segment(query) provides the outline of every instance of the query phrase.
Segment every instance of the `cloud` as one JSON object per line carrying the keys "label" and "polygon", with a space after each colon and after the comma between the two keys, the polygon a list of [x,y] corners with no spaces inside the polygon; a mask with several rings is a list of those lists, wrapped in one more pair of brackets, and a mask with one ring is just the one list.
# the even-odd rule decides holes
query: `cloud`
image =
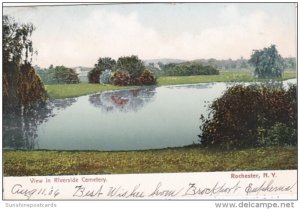
{"label": "cloud", "polygon": [[136,54],[142,59],[157,58],[179,58],[183,59],[212,58],[225,59],[230,58],[235,59],[242,56],[246,58],[250,56],[253,49],[258,49],[274,44],[278,45],[279,53],[285,56],[295,56],[296,50],[296,28],[282,23],[280,18],[274,18],[261,11],[257,11],[250,14],[241,14],[237,7],[233,6],[227,6],[216,18],[217,24],[208,26],[205,28],[195,28],[191,31],[187,30],[178,32],[170,30],[160,31],[157,29],[144,24],[138,14],[134,12],[125,14],[115,12],[101,11],[94,10],[87,15],[81,18],[74,19],[72,15],[66,17],[62,19],[52,17],[51,22],[40,26],[38,22],[37,29],[34,35],[34,44],[39,52],[36,63],[45,67],[51,64],[58,65],[75,66],[79,65],[88,66],[92,66],[99,57],[109,56],[116,59],[121,56]]}
{"label": "cloud", "polygon": [[132,13],[129,15],[122,15],[114,13],[101,12],[103,13],[92,12],[90,16],[80,22],[76,22],[62,29],[59,26],[56,31],[49,34],[45,34],[41,33],[37,34],[33,37],[35,45],[38,48],[39,54],[37,62],[42,63],[47,66],[54,62],[57,65],[63,64],[68,66],[81,65],[87,65],[91,66],[100,57],[109,56],[115,58],[128,55],[135,54],[139,55],[141,57],[147,57],[155,55],[158,47],[161,45],[159,34],[153,29],[145,27],[139,22],[136,14]]}
{"label": "cloud", "polygon": [[[249,57],[253,49],[257,49],[269,46],[273,43],[277,45],[280,53],[284,56],[295,56],[296,52],[296,34],[295,27],[292,28],[283,24],[279,18],[270,17],[265,13],[258,11],[250,15],[241,15],[236,12],[225,18],[225,13],[221,13],[222,24],[215,25],[201,30],[201,28],[197,34],[191,34],[188,32],[179,37],[174,37],[174,41],[177,51],[173,51],[173,56],[189,59],[202,58],[232,58],[234,59],[242,56]],[[226,11],[233,11],[232,7]],[[234,17],[240,17],[238,18],[232,18]]]}

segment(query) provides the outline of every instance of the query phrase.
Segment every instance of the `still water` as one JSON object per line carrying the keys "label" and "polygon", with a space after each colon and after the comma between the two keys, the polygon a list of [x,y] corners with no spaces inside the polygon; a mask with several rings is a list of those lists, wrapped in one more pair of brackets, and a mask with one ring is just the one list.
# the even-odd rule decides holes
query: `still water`
{"label": "still water", "polygon": [[[18,129],[20,133],[12,132],[13,128],[4,129],[4,136],[14,134],[13,140],[4,141],[4,147],[8,148],[70,150],[102,150],[106,151],[115,150],[136,150],[162,148],[188,145],[199,142],[198,134],[200,133],[199,125],[201,125],[200,116],[202,113],[205,117],[208,113],[208,107],[214,99],[220,97],[225,90],[233,84],[223,83],[210,83],[206,84],[186,85],[155,87],[148,87],[131,90],[127,90],[106,92],[74,98],[50,101],[46,108],[42,108],[35,117],[26,118],[19,122],[19,127],[14,122],[14,130]],[[284,86],[288,83],[296,83],[296,79],[292,79],[284,82]],[[23,142],[17,142],[22,138]],[[40,121],[35,121],[37,117]],[[26,125],[29,121],[30,125]]]}

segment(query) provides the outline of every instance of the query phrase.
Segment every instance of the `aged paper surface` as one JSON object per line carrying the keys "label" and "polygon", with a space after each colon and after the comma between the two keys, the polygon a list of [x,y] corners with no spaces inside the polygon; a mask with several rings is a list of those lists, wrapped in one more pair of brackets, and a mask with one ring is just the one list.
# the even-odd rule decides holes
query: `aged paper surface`
{"label": "aged paper surface", "polygon": [[[297,98],[297,3],[105,3],[89,4],[83,3],[32,3],[3,3],[3,54],[2,58],[3,96],[2,124],[3,178],[3,200],[8,202],[21,201],[44,201],[139,200],[171,200],[224,201],[298,201]],[[9,65],[16,60],[21,72],[9,74],[15,69]],[[45,100],[34,107],[33,103],[39,96]],[[247,87],[255,84],[261,86],[253,89]],[[7,207],[26,207],[15,205],[3,205]]]}

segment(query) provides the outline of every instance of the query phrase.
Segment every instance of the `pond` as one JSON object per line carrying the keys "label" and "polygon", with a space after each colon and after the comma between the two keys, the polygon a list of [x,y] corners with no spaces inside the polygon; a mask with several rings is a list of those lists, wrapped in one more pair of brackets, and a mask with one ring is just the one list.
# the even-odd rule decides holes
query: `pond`
{"label": "pond", "polygon": [[[156,87],[145,87],[132,90],[126,90],[106,92],[73,98],[56,100],[50,102],[44,107],[37,111],[28,114],[21,119],[16,118],[4,119],[3,138],[3,147],[8,148],[66,150],[100,150],[104,151],[121,150],[133,150],[154,149],[189,145],[193,143],[199,143],[198,135],[200,132],[199,126],[201,125],[200,116],[202,113],[205,117],[208,113],[208,107],[214,99],[220,97],[227,87],[234,85],[229,83],[205,83],[207,84],[184,85]],[[288,83],[297,83],[296,79],[291,79],[284,82],[284,86]]]}

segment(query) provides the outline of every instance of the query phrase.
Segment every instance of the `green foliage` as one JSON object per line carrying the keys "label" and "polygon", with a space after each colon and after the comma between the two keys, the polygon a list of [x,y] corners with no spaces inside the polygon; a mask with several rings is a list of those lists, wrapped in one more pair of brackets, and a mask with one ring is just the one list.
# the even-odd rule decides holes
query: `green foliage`
{"label": "green foliage", "polygon": [[130,77],[130,85],[138,85],[139,83],[139,78],[145,69],[145,67],[142,61],[137,56],[131,55],[133,56],[129,56],[121,57],[119,58],[116,65],[116,69],[120,71],[126,71],[129,73]]}
{"label": "green foliage", "polygon": [[[229,59],[223,60],[225,59],[220,60],[214,59],[213,58],[209,59],[198,59],[193,61],[193,62],[202,64],[203,65],[209,65],[221,70],[232,71],[243,70],[241,71],[248,70],[252,70],[252,66],[250,64],[248,59],[244,59],[243,57],[240,58],[235,60]],[[290,57],[286,58],[283,58],[284,65],[286,69],[295,71],[296,69],[296,58],[294,57]],[[160,64],[160,68],[163,68],[163,64],[162,63],[158,63]]]}
{"label": "green foliage", "polygon": [[56,66],[53,70],[53,79],[59,84],[63,83],[70,84],[75,83],[79,83],[79,80],[78,76],[73,69],[67,68],[63,66]]}
{"label": "green foliage", "polygon": [[3,37],[2,42],[3,48],[2,46],[3,52],[3,62],[12,62],[18,64],[22,62],[22,56],[25,55],[24,60],[24,62],[28,62],[28,57],[33,55],[33,47],[31,37],[32,33],[34,30],[34,26],[30,23],[26,24],[22,24],[15,22],[15,20],[11,17],[4,15],[3,18],[2,22],[3,24],[2,29],[2,33]]}
{"label": "green foliage", "polygon": [[[102,85],[87,83],[81,83],[77,84],[70,84],[66,85],[62,84],[54,85],[46,85],[46,89],[48,94],[51,98],[63,98],[74,97],[109,90],[115,90],[133,88],[132,86],[117,86],[106,84],[107,85]],[[157,80],[158,85],[167,85],[182,84],[201,83],[216,82],[239,81],[251,81],[255,80],[249,72],[221,72],[220,75],[200,76],[182,76],[174,77],[176,76],[168,77],[159,77]],[[294,72],[285,72],[283,79],[294,78],[297,74]]]}
{"label": "green foliage", "polygon": [[297,148],[292,147],[280,148],[282,147],[249,149],[234,151],[230,151],[203,149],[196,147],[188,147],[184,148],[173,148],[157,150],[133,151],[120,152],[78,151],[13,151],[3,150],[3,168],[4,176],[66,175],[91,174],[109,174],[132,173],[198,172],[220,171],[263,170],[297,169]]}
{"label": "green foliage", "polygon": [[114,69],[116,65],[116,61],[113,59],[109,57],[100,58],[102,57],[100,57],[95,65],[93,70],[92,70],[88,73],[88,77],[89,83],[99,83],[99,79],[100,75],[103,71],[107,69],[110,70],[114,70]]}
{"label": "green foliage", "polygon": [[24,111],[35,103],[44,102],[46,99],[46,93],[43,85],[41,81],[30,64],[33,53],[33,47],[31,37],[34,28],[31,23],[23,24],[18,23],[12,18],[7,16],[3,16],[3,34],[2,38],[3,50],[3,77],[2,81],[3,87],[3,114],[15,114],[21,117]]}
{"label": "green foliage", "polygon": [[113,75],[112,74],[111,81],[113,85],[124,86],[130,85],[131,78],[129,73],[126,71],[118,71],[120,70],[116,71]]}
{"label": "green foliage", "polygon": [[152,73],[157,77],[163,75],[163,71],[159,68],[154,65],[154,63],[149,63],[146,67],[146,69],[150,71]]}
{"label": "green foliage", "polygon": [[49,67],[44,69],[37,66],[34,66],[34,68],[36,72],[39,76],[44,84],[56,84],[57,82],[55,78],[54,80],[54,73],[55,71],[53,66],[52,63]]}
{"label": "green foliage", "polygon": [[148,70],[144,70],[142,74],[139,79],[140,83],[140,84],[145,85],[152,85],[156,84],[156,79],[154,75]]}
{"label": "green foliage", "polygon": [[288,125],[282,123],[276,122],[270,129],[258,128],[258,141],[260,146],[296,146],[297,144],[297,131],[295,128],[291,128],[287,126]]}
{"label": "green foliage", "polygon": [[12,113],[21,114],[21,110],[22,108],[26,109],[29,108],[36,103],[43,102],[47,101],[47,94],[43,84],[40,79],[36,74],[33,68],[29,63],[23,64],[20,67],[11,62],[7,63],[3,63],[3,68],[6,69],[3,73],[3,80],[2,78],[3,86],[3,114],[9,113],[8,114]]}
{"label": "green foliage", "polygon": [[219,71],[215,68],[209,65],[205,66],[201,64],[197,63],[192,63],[188,62],[186,63],[181,63],[177,64],[173,63],[169,64],[163,66],[162,71],[163,69],[163,74],[169,76],[183,76],[202,75],[218,75],[219,73]]}
{"label": "green foliage", "polygon": [[37,68],[35,69],[37,74],[38,74],[43,82],[43,83],[48,84],[64,84],[79,83],[79,79],[78,75],[73,69],[62,66],[58,66],[54,67],[53,66],[52,64],[48,69],[43,69]]}
{"label": "green foliage", "polygon": [[271,46],[267,48],[263,48],[262,50],[254,50],[249,61],[249,63],[253,65],[255,68],[255,72],[254,70],[255,75],[259,77],[260,78],[275,78],[282,77],[282,73],[284,69],[284,62],[283,58],[279,55],[275,45],[271,45]]}
{"label": "green foliage", "polygon": [[211,147],[236,148],[255,147],[260,145],[258,138],[259,129],[270,129],[277,122],[284,124],[288,127],[293,129],[297,129],[297,104],[295,99],[296,95],[292,95],[295,87],[291,86],[289,90],[281,88],[276,89],[263,86],[252,85],[248,86],[237,85],[228,89],[222,96],[214,101],[210,107],[211,111],[207,119],[202,116],[201,117],[203,123],[200,128],[202,132],[199,136],[201,142],[204,146]]}
{"label": "green foliage", "polygon": [[284,65],[286,69],[294,70],[295,71],[297,69],[296,58],[292,57],[287,57],[289,58],[284,58]]}
{"label": "green foliage", "polygon": [[128,71],[121,71],[117,70],[113,75],[112,74],[111,81],[113,85],[124,86],[135,84],[136,85],[152,85],[156,84],[156,79],[154,75],[148,70],[144,70],[140,76],[136,78],[132,78]]}
{"label": "green foliage", "polygon": [[113,70],[116,64],[116,61],[113,59],[109,57],[107,57],[101,58],[101,56],[98,60],[97,64],[95,64],[95,68],[101,70],[99,71],[104,71],[105,69],[112,70]]}

